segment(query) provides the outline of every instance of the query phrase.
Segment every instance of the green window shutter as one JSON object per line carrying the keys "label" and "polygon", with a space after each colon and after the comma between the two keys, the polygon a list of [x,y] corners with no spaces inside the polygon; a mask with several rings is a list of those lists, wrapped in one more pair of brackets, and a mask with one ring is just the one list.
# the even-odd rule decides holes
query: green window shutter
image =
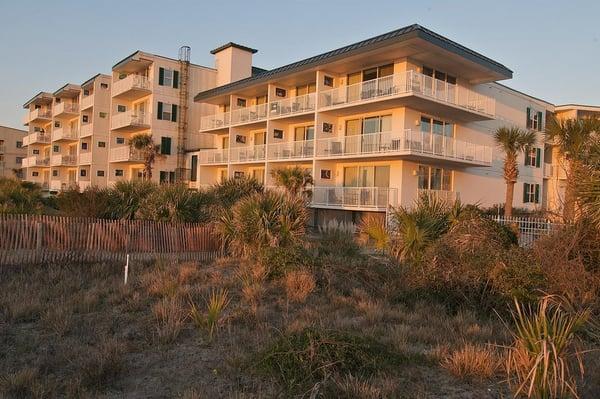
{"label": "green window shutter", "polygon": [[177,116],[178,106],[174,104],[172,106],[171,121],[173,122],[177,122]]}
{"label": "green window shutter", "polygon": [[538,112],[538,131],[542,131],[542,122],[543,114],[542,112]]}
{"label": "green window shutter", "polygon": [[172,154],[171,153],[171,138],[169,137],[161,137],[161,143],[160,150],[161,154],[168,155]]}
{"label": "green window shutter", "polygon": [[196,155],[192,155],[191,158],[191,170],[190,181],[194,181],[193,182],[197,181],[197,176],[198,160],[198,156]]}
{"label": "green window shutter", "polygon": [[179,71],[174,70],[173,73],[173,88],[178,88],[179,76]]}
{"label": "green window shutter", "polygon": [[159,85],[164,85],[164,68],[160,67],[159,70]]}
{"label": "green window shutter", "polygon": [[529,107],[527,107],[526,112],[526,126],[527,128],[531,128],[531,108]]}
{"label": "green window shutter", "polygon": [[528,183],[524,183],[523,186],[523,203],[527,203],[529,198],[528,197],[529,185]]}
{"label": "green window shutter", "polygon": [[525,151],[524,164],[525,166],[529,166],[530,164],[530,150],[531,150],[528,146],[526,149],[525,147]]}
{"label": "green window shutter", "polygon": [[539,204],[540,200],[539,196],[540,192],[540,186],[539,184],[535,184],[535,203],[538,204]]}
{"label": "green window shutter", "polygon": [[158,120],[162,120],[163,107],[163,103],[162,102],[158,102],[157,111],[157,118]]}
{"label": "green window shutter", "polygon": [[167,181],[168,177],[168,172],[164,171],[160,171],[160,177],[159,179],[160,183],[163,183]]}
{"label": "green window shutter", "polygon": [[540,168],[541,164],[541,148],[536,148],[536,167],[539,168]]}

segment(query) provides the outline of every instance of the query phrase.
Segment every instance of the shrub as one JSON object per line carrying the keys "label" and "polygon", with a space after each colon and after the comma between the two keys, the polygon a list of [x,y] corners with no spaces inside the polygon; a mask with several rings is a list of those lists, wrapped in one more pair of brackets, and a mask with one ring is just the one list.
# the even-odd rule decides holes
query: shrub
{"label": "shrub", "polygon": [[253,194],[263,192],[264,188],[256,179],[243,177],[245,178],[232,178],[224,181],[211,187],[207,192],[217,206],[226,209],[230,209],[240,200]]}
{"label": "shrub", "polygon": [[358,255],[360,252],[360,248],[355,240],[356,226],[351,223],[341,222],[334,220],[330,220],[329,222],[319,227],[320,236],[318,242],[318,247],[317,247],[319,255],[338,255],[346,257],[350,257]]}
{"label": "shrub", "polygon": [[441,361],[442,367],[446,369],[459,378],[467,380],[482,380],[489,379],[495,375],[498,370],[500,363],[497,352],[490,346],[478,346],[470,344],[465,345],[445,356]]}
{"label": "shrub", "polygon": [[217,225],[217,229],[221,236],[225,245],[229,246],[234,254],[246,257],[256,256],[262,249],[270,247],[289,247],[299,244],[304,238],[305,228],[308,218],[308,212],[302,199],[293,197],[283,193],[269,191],[264,193],[256,193],[240,200],[233,208],[231,213],[225,212],[221,215],[221,219]]}
{"label": "shrub", "polygon": [[286,294],[288,301],[296,302],[300,303],[305,302],[308,296],[312,293],[316,286],[315,279],[313,275],[308,270],[298,270],[296,271],[292,271],[286,274],[284,283]]}
{"label": "shrub", "polygon": [[298,166],[276,169],[272,173],[273,178],[277,186],[284,187],[290,194],[295,196],[299,194],[310,196],[311,192],[306,188],[314,183],[310,171]]}
{"label": "shrub", "polygon": [[189,302],[190,308],[190,316],[192,320],[198,328],[206,328],[208,331],[209,340],[212,341],[215,332],[217,332],[221,322],[222,322],[222,314],[223,312],[230,302],[229,292],[225,289],[212,289],[208,298],[204,299],[206,307],[206,313],[202,312],[196,303],[190,298]]}
{"label": "shrub", "polygon": [[358,229],[366,242],[366,244],[372,244],[376,249],[382,252],[386,251],[390,245],[390,235],[385,224],[385,219],[370,215],[362,219]]}
{"label": "shrub", "polygon": [[312,267],[314,263],[314,259],[310,253],[301,245],[294,245],[289,247],[266,247],[261,249],[258,255],[258,263],[267,269],[267,278],[272,279],[284,276],[288,272],[302,268],[308,268]]}
{"label": "shrub", "polygon": [[154,305],[152,309],[156,324],[156,332],[158,341],[165,344],[174,342],[179,335],[184,325],[186,316],[180,299],[176,297],[169,298],[164,298]]}
{"label": "shrub", "polygon": [[515,392],[515,396],[524,395],[530,398],[560,398],[572,396],[577,398],[577,390],[575,372],[572,367],[574,361],[583,375],[583,365],[577,345],[576,335],[589,320],[589,310],[570,312],[563,305],[561,298],[553,296],[546,296],[540,300],[536,307],[523,305],[516,301],[512,316],[514,327],[511,331],[514,341],[509,350],[506,368],[509,381]]}
{"label": "shrub", "polygon": [[38,374],[36,370],[32,368],[26,368],[15,372],[9,373],[3,376],[0,376],[0,393],[5,394],[7,398],[23,399],[36,398],[43,398],[44,396],[43,388],[38,380]]}
{"label": "shrub", "polygon": [[22,182],[15,179],[0,177],[0,213],[9,214],[37,214],[42,213],[43,207],[43,202],[41,188],[39,185],[28,182]]}
{"label": "shrub", "polygon": [[62,215],[77,217],[110,218],[113,217],[113,206],[115,205],[111,199],[112,191],[109,189],[94,187],[89,187],[80,193],[78,188],[71,188],[61,191],[56,197],[56,206]]}
{"label": "shrub", "polygon": [[149,181],[134,180],[130,181],[121,181],[117,182],[111,192],[112,218],[119,219],[134,219],[144,200],[153,192],[157,189],[156,185]]}
{"label": "shrub", "polygon": [[310,328],[282,336],[271,344],[258,354],[258,369],[275,376],[283,383],[289,392],[302,392],[307,386],[311,386],[333,374],[347,375],[351,374],[369,376],[379,371],[392,368],[399,365],[404,359],[397,354],[390,351],[387,347],[372,339],[362,336],[356,336],[341,332]]}
{"label": "shrub", "polygon": [[117,342],[109,340],[104,342],[98,347],[86,354],[80,366],[81,378],[82,384],[87,388],[101,391],[106,389],[110,386],[114,384],[114,380],[121,374],[125,367],[123,355],[125,347]]}
{"label": "shrub", "polygon": [[139,219],[168,222],[206,222],[210,221],[209,205],[211,204],[208,194],[191,190],[184,184],[168,184],[159,186],[143,199],[139,209],[136,214]]}

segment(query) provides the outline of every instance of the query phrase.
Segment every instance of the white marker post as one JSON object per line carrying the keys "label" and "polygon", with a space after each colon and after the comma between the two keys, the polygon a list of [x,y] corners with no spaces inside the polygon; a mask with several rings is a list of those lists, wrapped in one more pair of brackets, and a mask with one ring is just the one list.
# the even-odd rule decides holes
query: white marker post
{"label": "white marker post", "polygon": [[128,278],[129,260],[129,254],[127,254],[126,257],[126,263],[124,273],[124,283],[126,286]]}

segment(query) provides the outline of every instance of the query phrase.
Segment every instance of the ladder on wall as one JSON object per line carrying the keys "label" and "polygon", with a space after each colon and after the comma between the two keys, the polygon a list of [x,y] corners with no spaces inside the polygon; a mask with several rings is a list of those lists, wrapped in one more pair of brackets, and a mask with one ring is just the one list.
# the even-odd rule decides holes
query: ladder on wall
{"label": "ladder on wall", "polygon": [[188,112],[189,90],[189,73],[191,48],[188,46],[182,46],[179,50],[180,78],[179,87],[179,113],[178,117],[177,158],[176,181],[180,183],[189,179],[188,173],[186,167],[185,153],[188,127]]}

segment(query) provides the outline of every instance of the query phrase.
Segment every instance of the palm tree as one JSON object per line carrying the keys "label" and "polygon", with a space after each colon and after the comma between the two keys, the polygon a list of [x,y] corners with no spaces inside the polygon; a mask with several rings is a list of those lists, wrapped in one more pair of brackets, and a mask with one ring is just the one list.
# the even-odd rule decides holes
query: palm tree
{"label": "palm tree", "polygon": [[309,170],[307,170],[298,166],[290,168],[285,168],[274,170],[272,174],[276,184],[283,187],[291,194],[295,196],[300,193],[310,195],[309,189],[308,191],[306,186],[313,185],[313,179]]}
{"label": "palm tree", "polygon": [[526,131],[516,127],[501,127],[495,131],[494,137],[496,144],[504,151],[505,155],[503,169],[504,177],[506,184],[506,195],[504,211],[505,216],[509,217],[512,216],[512,208],[514,193],[514,186],[517,180],[519,173],[517,161],[518,155],[523,152],[529,147],[536,143],[536,134],[532,131]]}
{"label": "palm tree", "polygon": [[135,149],[142,152],[144,159],[144,178],[147,180],[151,180],[152,176],[152,168],[155,161],[158,156],[160,156],[160,146],[155,144],[151,135],[143,133],[140,133],[133,136],[129,141],[130,148]]}
{"label": "palm tree", "polygon": [[565,171],[566,179],[565,198],[563,212],[564,219],[572,220],[574,216],[575,208],[577,185],[577,176],[582,174],[584,166],[587,162],[587,158],[589,153],[589,147],[595,136],[600,130],[600,120],[594,118],[572,119],[559,119],[554,116],[549,119],[547,124],[545,133],[547,141],[557,146],[565,162]]}

